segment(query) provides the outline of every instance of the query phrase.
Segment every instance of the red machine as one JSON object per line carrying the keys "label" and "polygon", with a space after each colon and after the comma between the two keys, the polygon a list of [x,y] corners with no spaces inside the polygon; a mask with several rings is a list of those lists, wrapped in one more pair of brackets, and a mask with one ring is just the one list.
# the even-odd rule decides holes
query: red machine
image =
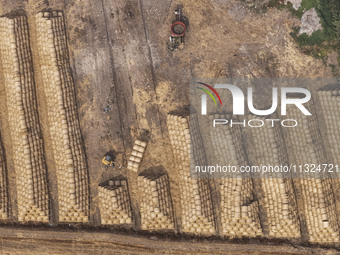
{"label": "red machine", "polygon": [[175,17],[172,22],[171,29],[171,34],[169,38],[169,42],[167,44],[168,48],[172,51],[180,49],[182,49],[184,45],[184,40],[187,29],[189,24],[188,19],[184,16],[182,14],[182,6],[177,6],[177,8],[175,11]]}

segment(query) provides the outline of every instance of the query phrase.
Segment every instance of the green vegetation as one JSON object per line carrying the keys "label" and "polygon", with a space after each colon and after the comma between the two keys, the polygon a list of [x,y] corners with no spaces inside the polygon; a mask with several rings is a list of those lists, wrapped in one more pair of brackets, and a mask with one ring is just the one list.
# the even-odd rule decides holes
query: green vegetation
{"label": "green vegetation", "polygon": [[[284,5],[284,0],[242,0],[252,9],[258,13],[266,12],[270,8],[287,9],[294,15],[301,19],[302,15],[311,8],[315,8],[320,18],[320,22],[322,26],[322,30],[315,31],[311,36],[304,34],[298,35],[300,27],[294,27],[292,32],[290,34],[298,44],[303,52],[323,60],[326,63],[328,52],[335,51],[338,53],[338,62],[340,66],[340,0],[302,0],[301,5],[298,10],[294,9],[291,3]],[[331,67],[335,70],[335,66]]]}
{"label": "green vegetation", "polygon": [[334,33],[336,40],[337,49],[338,55],[338,62],[340,66],[340,1],[338,0],[330,0],[330,9],[332,14],[333,20],[332,20],[334,28]]}
{"label": "green vegetation", "polygon": [[340,66],[340,0],[303,0],[300,7],[297,11],[293,10],[292,11],[293,14],[299,17],[302,17],[303,13],[307,10],[314,8],[317,12],[321,22],[323,29],[315,32],[310,36],[306,35],[307,34],[298,35],[299,27],[293,28],[291,35],[299,45],[301,47],[302,51],[315,57],[320,59],[326,60],[329,51],[337,51],[338,55],[338,62]]}

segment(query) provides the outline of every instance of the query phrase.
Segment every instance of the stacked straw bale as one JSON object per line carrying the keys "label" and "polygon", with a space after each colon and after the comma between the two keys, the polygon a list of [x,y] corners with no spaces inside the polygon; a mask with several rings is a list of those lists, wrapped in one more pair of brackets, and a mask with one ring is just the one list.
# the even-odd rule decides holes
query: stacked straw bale
{"label": "stacked straw bale", "polygon": [[299,169],[300,178],[294,179],[297,186],[301,193],[297,195],[302,197],[303,204],[302,213],[304,220],[306,223],[309,240],[311,242],[320,243],[339,242],[339,228],[336,213],[335,199],[332,187],[332,180],[328,178],[327,173],[323,173],[323,168],[319,171],[306,173],[304,168],[306,163],[308,165],[313,164],[317,165],[325,163],[326,159],[324,149],[322,145],[322,140],[317,123],[316,114],[314,110],[313,102],[312,100],[303,105],[312,113],[312,116],[306,116],[296,107],[289,107],[287,111],[287,116],[298,121],[299,125],[294,128],[286,128],[287,139],[286,141],[293,157],[292,163],[303,167],[301,174]]}
{"label": "stacked straw bale", "polygon": [[[225,178],[221,179],[220,188],[220,194],[221,200],[220,204],[221,220],[222,227],[221,231],[223,236],[237,237],[246,236],[250,237],[263,236],[260,222],[258,201],[255,200],[253,182],[249,173],[245,173],[243,174],[235,174],[231,176],[224,176]],[[232,127],[225,125],[216,125],[215,127],[211,126],[210,131],[216,162],[221,166],[236,166],[238,171],[241,166],[245,166],[249,165],[243,143],[241,127],[237,126]],[[215,115],[214,119],[227,119],[227,116],[223,115]]]}
{"label": "stacked straw bale", "polygon": [[122,224],[132,224],[132,215],[131,204],[126,180],[118,180],[112,179],[98,186],[98,191],[99,201],[99,205],[101,216],[101,224],[105,225]]}
{"label": "stacked straw bale", "polygon": [[41,12],[36,15],[36,25],[39,54],[39,62],[41,69],[43,85],[47,106],[50,136],[52,144],[58,184],[59,222],[88,222],[89,214],[89,204],[88,173],[77,110],[75,91],[75,86],[71,74],[65,30],[64,18],[62,12],[52,11],[54,12]]}
{"label": "stacked straw bale", "polygon": [[171,200],[170,189],[168,177],[166,174],[160,176],[150,175],[142,175],[138,176],[138,187],[141,194],[143,193],[140,199],[141,225],[141,229],[146,230],[174,229],[174,217],[172,205]]}
{"label": "stacked straw bale", "polygon": [[[267,224],[270,237],[283,238],[297,238],[301,236],[300,229],[300,223],[298,218],[297,205],[293,187],[292,179],[284,173],[267,173],[266,178],[260,178],[261,187],[263,194],[263,199],[260,200],[267,216]],[[282,132],[279,125],[275,124],[273,128],[271,125],[265,125],[259,128],[249,128],[254,143],[252,152],[254,160],[253,164],[257,166],[264,165],[278,166],[283,165],[288,165],[288,158],[285,147]],[[268,122],[262,117],[251,115],[249,119],[260,119],[264,122]]]}
{"label": "stacked straw bale", "polygon": [[[199,150],[204,148],[201,145],[201,138],[199,135],[199,129],[195,116],[191,116],[190,121],[192,121],[192,134],[190,134],[189,125],[189,118],[168,114],[167,118],[168,130],[174,157],[174,163],[179,179],[182,223],[182,228],[183,232],[200,234],[205,235],[211,235],[215,233],[215,225],[214,214],[212,204],[211,193],[208,180],[205,178],[190,177],[190,164],[193,164],[199,158],[204,158],[204,152]],[[197,146],[195,155],[190,155],[190,141],[195,146]],[[190,156],[193,158],[190,163]]]}
{"label": "stacked straw bale", "polygon": [[47,174],[44,153],[42,137],[39,121],[33,69],[29,38],[28,24],[25,16],[18,16],[20,17],[10,18],[4,17],[0,18],[0,53],[3,70],[7,104],[8,118],[11,136],[11,141],[13,152],[14,166],[16,177],[18,216],[18,221],[34,221],[47,222],[49,219],[49,198],[47,186]]}

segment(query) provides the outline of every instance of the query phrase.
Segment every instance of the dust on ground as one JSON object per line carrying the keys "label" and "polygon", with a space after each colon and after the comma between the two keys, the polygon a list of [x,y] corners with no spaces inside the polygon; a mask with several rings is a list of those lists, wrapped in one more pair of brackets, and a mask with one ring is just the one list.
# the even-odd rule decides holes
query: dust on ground
{"label": "dust on ground", "polygon": [[[278,78],[282,77],[303,78],[332,77],[332,70],[324,65],[321,61],[301,53],[289,34],[293,26],[301,23],[286,10],[269,9],[266,13],[257,13],[249,9],[244,1],[204,0],[171,1],[153,0],[148,1],[118,0],[99,0],[93,1],[71,0],[66,1],[48,0],[17,1],[0,1],[1,15],[16,9],[24,9],[28,15],[31,32],[31,45],[35,46],[33,14],[45,8],[63,10],[65,16],[71,65],[77,91],[78,107],[90,175],[91,209],[91,225],[100,225],[100,215],[98,207],[97,188],[98,184],[110,178],[121,174],[129,178],[136,223],[133,228],[139,229],[138,198],[142,194],[136,187],[136,174],[127,172],[125,166],[135,138],[146,137],[149,141],[140,170],[161,166],[168,171],[176,218],[180,222],[179,192],[177,179],[179,174],[173,166],[170,146],[166,125],[166,113],[186,107],[189,102],[189,86],[192,78],[213,78],[240,77],[256,78],[265,77]],[[166,46],[169,34],[170,24],[177,4],[183,4],[183,14],[189,18],[190,23],[185,46],[181,51],[169,52]],[[114,151],[117,157],[117,162],[124,167],[106,170],[100,160],[108,151]],[[54,177],[53,160],[48,163],[48,168],[52,173],[49,177],[50,188],[56,200],[57,189]],[[1,115],[2,133],[6,133],[5,113]],[[47,158],[51,158],[48,141],[45,145]],[[49,127],[46,118],[41,117],[42,127]],[[13,164],[10,152],[7,156],[9,168]],[[37,81],[39,98],[43,98],[43,93]],[[43,115],[43,99],[39,106],[39,111]],[[15,186],[13,177],[9,184]],[[53,210],[55,211],[57,204],[55,200]]]}

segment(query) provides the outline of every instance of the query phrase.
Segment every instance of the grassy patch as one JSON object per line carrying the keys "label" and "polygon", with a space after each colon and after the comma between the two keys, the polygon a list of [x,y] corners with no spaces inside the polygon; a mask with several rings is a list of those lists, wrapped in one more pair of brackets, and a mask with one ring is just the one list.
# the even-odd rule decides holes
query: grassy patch
{"label": "grassy patch", "polygon": [[326,64],[327,55],[329,51],[337,51],[338,55],[338,62],[340,66],[340,0],[302,0],[301,5],[298,10],[294,9],[291,3],[285,5],[283,0],[242,0],[252,9],[258,13],[266,12],[269,8],[286,9],[292,13],[295,17],[301,18],[305,12],[315,7],[315,9],[320,19],[320,22],[322,26],[322,30],[315,31],[311,36],[304,34],[298,35],[300,27],[294,27],[291,35],[300,47],[304,53],[311,55],[317,58],[322,58]]}
{"label": "grassy patch", "polygon": [[320,22],[323,28],[324,29],[316,31],[310,36],[304,34],[298,35],[299,27],[294,27],[291,35],[298,44],[302,50],[304,52],[313,56],[317,58],[326,59],[329,51],[334,51],[334,50],[338,52],[338,62],[340,66],[340,20],[339,22],[340,14],[340,4],[339,0],[303,0],[300,7],[297,11],[293,10],[292,13],[300,18],[301,18],[304,12],[314,7],[320,18]]}

